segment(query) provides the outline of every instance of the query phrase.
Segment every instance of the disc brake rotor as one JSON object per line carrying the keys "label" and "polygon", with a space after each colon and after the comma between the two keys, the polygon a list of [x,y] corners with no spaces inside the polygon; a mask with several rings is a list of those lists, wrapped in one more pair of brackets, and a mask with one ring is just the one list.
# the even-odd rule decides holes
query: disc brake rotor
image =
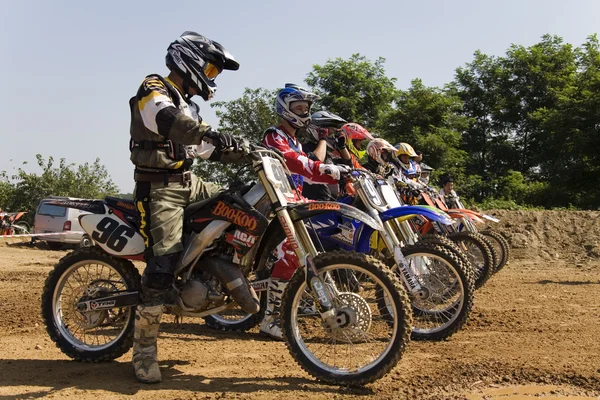
{"label": "disc brake rotor", "polygon": [[328,333],[334,340],[344,342],[356,342],[361,340],[370,329],[372,320],[372,315],[371,310],[367,302],[358,294],[349,292],[345,292],[337,295],[335,300],[338,304],[336,318],[336,323],[334,328],[325,323],[325,328]]}

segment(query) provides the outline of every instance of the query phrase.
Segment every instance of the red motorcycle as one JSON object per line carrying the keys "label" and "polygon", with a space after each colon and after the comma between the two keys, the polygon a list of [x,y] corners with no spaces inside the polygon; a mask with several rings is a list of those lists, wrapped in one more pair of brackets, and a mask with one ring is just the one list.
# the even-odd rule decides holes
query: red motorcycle
{"label": "red motorcycle", "polygon": [[31,228],[29,224],[25,221],[17,221],[27,212],[17,212],[11,213],[3,212],[0,208],[0,235],[11,235],[26,234],[31,233]]}

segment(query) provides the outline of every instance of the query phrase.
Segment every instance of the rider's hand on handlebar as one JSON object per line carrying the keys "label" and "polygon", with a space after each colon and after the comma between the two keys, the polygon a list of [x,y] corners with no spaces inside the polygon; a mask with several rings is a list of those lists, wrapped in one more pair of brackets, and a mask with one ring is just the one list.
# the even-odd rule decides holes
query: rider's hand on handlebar
{"label": "rider's hand on handlebar", "polygon": [[344,174],[345,174],[349,172],[348,168],[342,165],[326,164],[321,164],[319,167],[319,171],[321,174],[325,174],[331,176],[334,180],[339,180],[343,173]]}
{"label": "rider's hand on handlebar", "polygon": [[240,150],[240,146],[238,142],[232,135],[225,133],[221,133],[214,131],[209,131],[204,134],[205,138],[209,139],[212,144],[216,147],[218,151],[225,152],[230,151],[237,152]]}

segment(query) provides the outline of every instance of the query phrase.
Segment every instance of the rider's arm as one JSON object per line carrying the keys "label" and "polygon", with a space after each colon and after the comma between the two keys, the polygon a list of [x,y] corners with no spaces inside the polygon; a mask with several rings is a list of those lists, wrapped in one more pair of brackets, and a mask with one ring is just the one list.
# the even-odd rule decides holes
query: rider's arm
{"label": "rider's arm", "polygon": [[303,153],[299,153],[290,148],[286,138],[281,134],[275,131],[267,134],[263,141],[266,145],[275,148],[281,152],[285,158],[287,166],[291,172],[305,177],[308,182],[334,184],[338,182],[331,177],[319,172],[319,168],[322,163],[319,161],[313,161]]}
{"label": "rider's arm", "polygon": [[158,78],[152,77],[147,77],[140,87],[136,96],[137,104],[145,127],[151,131],[165,138],[185,145],[202,144],[202,138],[205,133],[211,130],[210,126],[186,115],[176,107],[172,100],[166,87]]}
{"label": "rider's arm", "polygon": [[326,140],[322,139],[323,140],[319,140],[319,141],[316,148],[313,152],[313,154],[317,157],[319,161],[324,162],[326,157],[327,148],[327,144]]}

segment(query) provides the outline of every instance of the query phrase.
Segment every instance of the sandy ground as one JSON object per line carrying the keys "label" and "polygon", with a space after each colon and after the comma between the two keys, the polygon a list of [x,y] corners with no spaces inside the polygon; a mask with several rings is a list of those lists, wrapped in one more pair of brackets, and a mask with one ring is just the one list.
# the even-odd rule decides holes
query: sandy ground
{"label": "sandy ground", "polygon": [[514,246],[512,262],[477,292],[470,320],[464,329],[446,341],[434,343],[412,342],[398,366],[380,381],[361,389],[340,388],[316,383],[297,366],[283,344],[265,340],[254,331],[244,334],[211,331],[201,320],[185,319],[183,324],[175,325],[171,316],[166,316],[158,344],[164,382],[146,387],[135,381],[130,363],[131,352],[113,362],[98,364],[86,364],[72,361],[57,349],[47,335],[40,316],[40,299],[44,280],[53,266],[67,251],[50,251],[11,239],[0,244],[0,398],[53,398],[102,399],[131,397],[149,399],[258,398],[377,398],[503,400],[543,398],[556,399],[600,399],[600,260],[597,253],[600,242],[600,212],[496,212],[504,220],[496,226]]}

